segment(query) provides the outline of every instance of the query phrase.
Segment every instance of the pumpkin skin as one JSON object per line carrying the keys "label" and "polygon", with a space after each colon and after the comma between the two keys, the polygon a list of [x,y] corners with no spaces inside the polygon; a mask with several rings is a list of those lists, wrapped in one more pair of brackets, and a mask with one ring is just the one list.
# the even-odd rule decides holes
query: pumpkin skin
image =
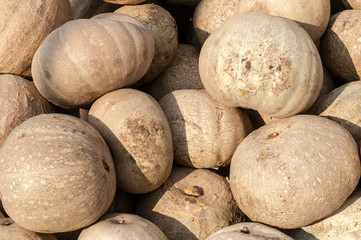
{"label": "pumpkin skin", "polygon": [[78,240],[109,240],[113,239],[132,240],[167,240],[167,238],[161,230],[155,225],[151,222],[139,216],[134,214],[115,213],[113,214],[108,214],[103,217],[101,221],[83,230],[79,236]]}
{"label": "pumpkin skin", "polygon": [[198,61],[200,50],[196,47],[191,45],[185,44],[179,44],[176,52],[170,64],[156,79],[151,82],[147,84],[143,85],[141,89],[146,92],[152,96],[158,101],[167,94],[172,92],[176,90],[185,89],[204,89],[204,88],[199,75],[198,65]]}
{"label": "pumpkin skin", "polygon": [[167,119],[158,103],[149,95],[137,90],[131,89],[120,89],[109,93],[96,100],[92,105],[89,111],[88,122],[98,130],[107,142],[113,154],[116,170],[118,187],[130,193],[139,194],[149,192],[159,187],[167,179],[172,169],[173,159],[172,136]]}
{"label": "pumpkin skin", "polygon": [[226,227],[216,232],[207,238],[205,239],[208,240],[260,240],[264,239],[287,240],[292,240],[294,239],[281,232],[275,229],[260,223],[248,222],[243,222],[245,223],[240,223]]}
{"label": "pumpkin skin", "polygon": [[170,240],[181,239],[193,240],[204,239],[213,233],[228,225],[241,221],[244,216],[238,209],[230,191],[229,184],[224,177],[206,169],[202,169],[180,168],[173,168],[171,175],[162,186],[151,192],[140,196],[137,205],[136,213],[141,216],[149,220],[158,226]]}
{"label": "pumpkin skin", "polygon": [[347,82],[356,81],[360,80],[361,74],[361,47],[359,39],[361,38],[361,23],[359,20],[361,17],[361,10],[346,10],[332,16],[330,20],[329,25],[321,41],[321,46],[320,50],[324,65],[329,70],[331,74]]}
{"label": "pumpkin skin", "polygon": [[132,5],[124,6],[116,10],[115,12],[125,14],[135,18],[144,24],[152,33],[155,43],[155,51],[153,60],[146,74],[138,81],[134,85],[135,87],[151,81],[157,77],[160,73],[164,71],[171,61],[176,52],[178,44],[178,33],[177,24],[175,20],[169,12],[161,6],[154,4],[143,4],[141,5]]}
{"label": "pumpkin skin", "polygon": [[319,40],[325,31],[327,27],[330,18],[331,6],[330,0],[315,0],[317,1],[299,0],[290,1],[284,0],[242,0],[238,6],[238,14],[249,12],[261,12],[276,16],[287,18],[295,21],[301,25],[307,32],[313,40],[315,42]]}
{"label": "pumpkin skin", "polygon": [[0,141],[0,148],[8,134],[18,125],[27,119],[36,115],[53,112],[54,110],[48,101],[44,99],[34,86],[33,82],[27,80],[19,76],[7,74],[1,74],[0,77]]}
{"label": "pumpkin skin", "polygon": [[322,86],[323,78],[322,63],[316,47],[309,35],[297,24],[292,20],[254,12],[239,15],[230,19],[219,27],[206,41],[201,50],[199,61],[199,71],[202,82],[207,92],[215,99],[226,105],[251,109],[263,112],[273,117],[282,118],[291,116],[306,110],[314,103],[318,96]]}
{"label": "pumpkin skin", "polygon": [[237,15],[237,8],[240,0],[202,0],[195,9],[193,16],[193,21],[192,21],[195,34],[201,46],[203,45],[208,36],[212,33],[221,25],[230,18]]}
{"label": "pumpkin skin", "polygon": [[230,182],[233,195],[239,207],[251,220],[283,228],[289,229],[302,227],[312,223],[330,214],[339,208],[356,187],[359,180],[361,171],[358,147],[350,133],[337,123],[325,118],[311,115],[297,115],[268,124],[254,131],[243,140],[233,155],[230,168]]}
{"label": "pumpkin skin", "polygon": [[228,165],[235,150],[241,141],[252,131],[252,127],[248,117],[239,109],[221,104],[213,99],[203,90],[177,90],[163,97],[159,102],[168,120],[171,129],[174,149],[174,159],[176,163],[182,166],[197,168],[216,168]]}
{"label": "pumpkin skin", "polygon": [[47,1],[39,0],[33,0],[25,1],[16,0],[12,1],[1,1],[0,20],[0,29],[1,33],[0,38],[0,73],[6,73],[25,76],[31,76],[31,64],[34,53],[48,35],[55,29],[72,19],[72,11],[68,0],[51,0]]}
{"label": "pumpkin skin", "polygon": [[359,0],[342,0],[342,1],[347,8],[351,8],[357,10],[361,10],[361,1]]}
{"label": "pumpkin skin", "polygon": [[91,104],[95,99],[108,92],[135,83],[145,74],[151,63],[154,53],[154,41],[150,32],[137,20],[129,16],[118,13],[106,13],[95,16],[91,19],[79,19],[68,22],[51,33],[41,45],[34,55],[32,70],[34,83],[41,94],[52,103],[63,108],[75,108]]}
{"label": "pumpkin skin", "polygon": [[293,230],[288,234],[295,239],[304,240],[314,240],[321,239],[325,240],[342,239],[358,239],[361,234],[360,210],[361,204],[361,190],[358,188],[356,188],[352,195],[347,199],[343,205],[329,216],[311,225],[303,227],[300,229]]}
{"label": "pumpkin skin", "polygon": [[42,114],[28,119],[16,127],[8,136],[0,149],[0,188],[1,198],[5,211],[18,225],[29,230],[42,233],[67,232],[82,228],[96,221],[109,208],[115,195],[116,183],[115,171],[111,154],[108,147],[102,137],[91,125],[80,119],[65,114]]}
{"label": "pumpkin skin", "polygon": [[137,4],[145,2],[147,0],[105,0],[103,1],[108,2],[114,4]]}
{"label": "pumpkin skin", "polygon": [[57,240],[57,239],[54,235],[48,234],[36,233],[21,227],[12,220],[13,219],[7,218],[0,218],[0,239],[3,240],[15,240],[13,239],[20,240]]}

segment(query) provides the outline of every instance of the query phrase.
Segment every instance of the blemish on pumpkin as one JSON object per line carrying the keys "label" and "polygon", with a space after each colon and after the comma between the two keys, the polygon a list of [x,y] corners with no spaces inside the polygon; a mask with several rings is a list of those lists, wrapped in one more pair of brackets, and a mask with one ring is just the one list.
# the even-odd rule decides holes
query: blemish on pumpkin
{"label": "blemish on pumpkin", "polygon": [[241,91],[239,91],[239,95],[241,96],[246,95],[246,93]]}
{"label": "blemish on pumpkin", "polygon": [[184,194],[191,196],[198,197],[204,195],[204,191],[203,188],[202,188],[198,186],[194,186],[187,188],[183,189]]}
{"label": "blemish on pumpkin", "polygon": [[104,158],[103,157],[102,162],[103,166],[106,171],[109,172],[110,170],[110,168],[108,164],[106,163]]}
{"label": "blemish on pumpkin", "polygon": [[7,226],[11,225],[10,221],[6,220],[6,221],[1,224]]}
{"label": "blemish on pumpkin", "polygon": [[245,68],[248,70],[252,69],[251,68],[251,63],[252,62],[248,61],[247,60]]}
{"label": "blemish on pumpkin", "polygon": [[18,140],[23,138],[27,135],[24,133],[23,133],[18,137]]}
{"label": "blemish on pumpkin", "polygon": [[276,132],[269,134],[267,137],[267,139],[272,139],[278,136],[280,136],[278,135],[282,132]]}
{"label": "blemish on pumpkin", "polygon": [[244,233],[249,234],[250,233],[248,228],[245,226],[244,225],[241,229],[241,232]]}
{"label": "blemish on pumpkin", "polygon": [[193,204],[197,203],[196,199],[190,198],[186,198],[185,201],[187,201]]}

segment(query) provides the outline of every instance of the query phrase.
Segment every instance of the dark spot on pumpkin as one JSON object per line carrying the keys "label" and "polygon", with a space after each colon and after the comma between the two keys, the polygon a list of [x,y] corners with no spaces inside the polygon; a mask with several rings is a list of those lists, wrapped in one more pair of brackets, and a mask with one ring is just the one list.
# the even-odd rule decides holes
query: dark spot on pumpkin
{"label": "dark spot on pumpkin", "polygon": [[244,233],[249,234],[250,233],[248,228],[245,226],[244,225],[241,229],[241,232]]}
{"label": "dark spot on pumpkin", "polygon": [[267,137],[267,139],[272,139],[278,136],[279,136],[280,132],[276,132],[269,134]]}
{"label": "dark spot on pumpkin", "polygon": [[109,172],[110,170],[110,168],[108,164],[106,163],[104,158],[103,157],[102,162],[103,166],[106,171]]}
{"label": "dark spot on pumpkin", "polygon": [[126,220],[120,220],[120,221],[113,219],[109,219],[108,221],[115,224],[127,224]]}
{"label": "dark spot on pumpkin", "polygon": [[77,132],[76,129],[72,129],[71,131],[72,133],[76,133]]}
{"label": "dark spot on pumpkin", "polygon": [[193,204],[197,203],[196,199],[192,198],[186,198],[185,201],[186,201]]}
{"label": "dark spot on pumpkin", "polygon": [[18,137],[18,140],[23,138],[27,135],[24,133],[23,133]]}
{"label": "dark spot on pumpkin", "polygon": [[248,61],[247,60],[245,68],[248,70],[252,69],[251,68],[251,63],[252,62]]}
{"label": "dark spot on pumpkin", "polygon": [[183,193],[189,196],[199,197],[200,196],[204,195],[204,191],[203,188],[202,188],[198,186],[194,186],[187,188],[183,189]]}
{"label": "dark spot on pumpkin", "polygon": [[45,73],[45,77],[48,79],[52,78],[51,77],[51,75],[49,71],[45,70],[44,73]]}
{"label": "dark spot on pumpkin", "polygon": [[274,67],[275,66],[271,65],[269,66],[269,70],[273,69]]}
{"label": "dark spot on pumpkin", "polygon": [[277,68],[278,71],[281,71],[282,69],[281,65],[280,67],[279,65]]}

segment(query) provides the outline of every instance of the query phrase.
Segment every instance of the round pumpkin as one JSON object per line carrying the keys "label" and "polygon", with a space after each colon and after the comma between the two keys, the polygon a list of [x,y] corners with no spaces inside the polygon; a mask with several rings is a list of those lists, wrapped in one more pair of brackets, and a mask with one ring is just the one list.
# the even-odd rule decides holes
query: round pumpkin
{"label": "round pumpkin", "polygon": [[309,35],[298,24],[291,20],[262,13],[253,12],[239,15],[230,19],[219,27],[206,41],[201,50],[199,61],[199,71],[202,82],[207,92],[215,99],[226,105],[252,109],[265,113],[273,117],[282,118],[294,115],[308,109],[315,101],[318,96],[322,86],[323,78],[322,63],[316,47]]}
{"label": "round pumpkin", "polygon": [[65,114],[42,114],[28,119],[16,127],[8,136],[0,149],[0,188],[1,198],[5,211],[17,224],[26,229],[37,232],[45,233],[66,232],[82,228],[94,222],[105,213],[114,198],[116,186],[116,177],[112,157],[108,147],[102,137],[91,125],[80,119]]}
{"label": "round pumpkin", "polygon": [[50,234],[46,234],[38,233],[25,229],[21,227],[17,224],[10,218],[0,218],[0,239],[3,240],[57,240],[57,239],[54,235]]}
{"label": "round pumpkin", "polygon": [[318,0],[314,1],[304,0],[295,0],[291,1],[285,0],[260,0],[256,1],[252,0],[242,0],[238,6],[238,14],[249,12],[260,12],[267,13],[271,15],[278,16],[290,19],[295,21],[303,27],[315,42],[321,38],[327,27],[330,18],[331,6],[330,0]]}
{"label": "round pumpkin", "polygon": [[170,240],[177,239],[185,239],[193,240],[204,239],[220,229],[229,225],[243,220],[243,215],[239,210],[232,196],[228,182],[224,177],[206,169],[177,168],[173,168],[171,175],[162,186],[151,192],[140,196],[137,205],[136,213],[157,225],[166,235]]}
{"label": "round pumpkin", "polygon": [[93,103],[89,111],[88,122],[98,130],[107,142],[113,155],[116,169],[118,187],[130,193],[140,194],[152,191],[160,186],[167,178],[170,174],[173,162],[173,157],[172,136],[167,119],[158,103],[150,96],[138,90],[130,89],[120,89],[102,96]]}
{"label": "round pumpkin", "polygon": [[361,1],[359,0],[341,0],[347,8],[351,8],[357,10],[361,10]]}
{"label": "round pumpkin", "polygon": [[151,82],[147,84],[143,85],[141,89],[149,94],[159,101],[163,96],[176,90],[185,89],[204,89],[204,88],[199,75],[198,64],[198,60],[200,51],[197,47],[187,44],[179,44],[176,52],[170,64],[156,79]]}
{"label": "round pumpkin", "polygon": [[172,134],[174,150],[174,157],[175,163],[184,166],[198,168],[217,168],[229,164],[232,156],[239,143],[252,131],[252,127],[247,115],[246,115],[239,109],[221,104],[213,99],[203,90],[192,90],[178,90],[164,96],[159,102],[168,120]]}
{"label": "round pumpkin", "polygon": [[331,74],[342,80],[347,82],[360,80],[361,74],[361,47],[360,43],[361,35],[361,10],[346,10],[332,16],[330,20],[329,25],[321,41],[321,46],[320,50],[323,61],[324,64]]}
{"label": "round pumpkin", "polygon": [[282,240],[293,240],[293,239],[280,231],[265,225],[259,223],[249,222],[243,222],[245,223],[240,223],[229,226],[222,229],[209,236],[206,240],[260,240],[264,239],[265,240],[269,239]]}
{"label": "round pumpkin", "polygon": [[299,228],[312,223],[332,213],[340,207],[357,186],[361,171],[358,147],[350,133],[339,124],[326,118],[310,115],[297,115],[268,124],[249,134],[239,145],[232,158],[230,169],[230,182],[233,195],[241,210],[253,221],[259,222],[282,228]]}
{"label": "round pumpkin", "polygon": [[135,18],[144,24],[152,33],[155,43],[155,51],[153,60],[147,72],[135,85],[139,86],[143,84],[151,81],[157,77],[160,73],[164,71],[171,61],[176,52],[178,41],[178,31],[176,21],[168,11],[159,5],[153,4],[144,4],[140,5],[130,5],[124,6],[116,10],[115,12],[125,14]]}
{"label": "round pumpkin", "polygon": [[27,119],[36,115],[44,113],[49,113],[54,111],[53,108],[46,99],[44,99],[34,86],[33,82],[27,80],[19,76],[7,74],[1,74],[0,77],[0,144],[0,148],[5,140],[8,134],[18,125]]}
{"label": "round pumpkin", "polygon": [[208,36],[212,33],[221,25],[230,18],[237,15],[237,8],[240,1],[238,0],[201,0],[195,9],[192,21],[195,34],[201,46],[203,45]]}
{"label": "round pumpkin", "polygon": [[154,224],[146,219],[134,214],[115,213],[113,214],[108,214],[102,217],[102,220],[95,224],[83,230],[79,236],[78,240],[108,240],[112,239],[133,240],[168,240],[164,233]]}
{"label": "round pumpkin", "polygon": [[2,1],[0,13],[0,29],[1,33],[0,38],[0,73],[7,73],[26,76],[31,76],[31,65],[34,53],[48,35],[55,29],[72,19],[72,11],[68,0],[46,0],[48,1],[38,0],[25,1],[17,0],[10,1]]}
{"label": "round pumpkin", "polygon": [[35,53],[32,66],[33,79],[36,87],[43,96],[54,104],[64,108],[75,108],[91,104],[95,99],[108,92],[135,83],[146,73],[152,61],[154,53],[154,41],[151,34],[142,23],[132,17],[118,13],[106,13],[95,16],[91,19],[79,19],[68,22],[50,34]]}

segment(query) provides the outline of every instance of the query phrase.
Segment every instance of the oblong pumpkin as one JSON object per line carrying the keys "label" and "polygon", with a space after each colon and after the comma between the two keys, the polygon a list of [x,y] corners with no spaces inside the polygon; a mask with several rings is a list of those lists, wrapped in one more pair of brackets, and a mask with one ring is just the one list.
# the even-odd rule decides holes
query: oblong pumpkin
{"label": "oblong pumpkin", "polygon": [[350,133],[339,124],[326,118],[310,115],[297,115],[268,124],[254,131],[243,140],[233,155],[230,168],[230,182],[233,195],[241,209],[251,220],[283,228],[299,228],[312,223],[330,214],[339,208],[356,187],[360,178],[361,171],[358,147]]}
{"label": "oblong pumpkin", "polygon": [[48,35],[54,30],[72,19],[72,11],[68,0],[31,0],[27,1],[15,0],[10,1],[1,1],[0,18],[0,73],[6,73],[27,76],[31,76],[31,63],[34,55],[37,49]]}
{"label": "oblong pumpkin", "polygon": [[116,186],[116,177],[112,157],[108,147],[102,137],[91,125],[80,119],[65,114],[42,114],[28,119],[16,127],[8,136],[0,149],[0,188],[1,200],[8,215],[19,225],[24,228],[32,231],[44,233],[67,232],[82,228],[94,222],[105,213],[111,204],[115,194]]}
{"label": "oblong pumpkin", "polygon": [[219,27],[206,41],[201,50],[199,61],[199,70],[201,79],[206,90],[212,97],[226,105],[252,109],[280,118],[288,117],[306,110],[314,103],[319,94],[323,80],[322,63],[316,47],[309,35],[297,24],[291,20],[262,13],[244,13],[230,19]]}
{"label": "oblong pumpkin", "polygon": [[36,115],[53,112],[54,110],[50,103],[45,99],[41,95],[37,90],[33,83],[19,76],[7,74],[1,74],[0,77],[0,148],[7,136],[15,127],[27,119]]}
{"label": "oblong pumpkin", "polygon": [[118,187],[128,192],[138,194],[149,192],[159,187],[168,177],[171,171],[173,160],[172,136],[167,119],[158,103],[150,95],[134,89],[120,89],[104,95],[95,101],[90,108],[88,116],[88,122],[96,128],[102,135],[108,144],[113,155],[117,174]]}
{"label": "oblong pumpkin", "polygon": [[135,83],[145,74],[151,64],[154,53],[154,41],[150,32],[137,20],[129,16],[118,13],[106,13],[95,16],[91,19],[79,19],[68,22],[50,34],[35,53],[32,66],[32,72],[35,85],[41,94],[52,103],[64,108],[74,108],[90,104],[98,97],[113,90]]}

